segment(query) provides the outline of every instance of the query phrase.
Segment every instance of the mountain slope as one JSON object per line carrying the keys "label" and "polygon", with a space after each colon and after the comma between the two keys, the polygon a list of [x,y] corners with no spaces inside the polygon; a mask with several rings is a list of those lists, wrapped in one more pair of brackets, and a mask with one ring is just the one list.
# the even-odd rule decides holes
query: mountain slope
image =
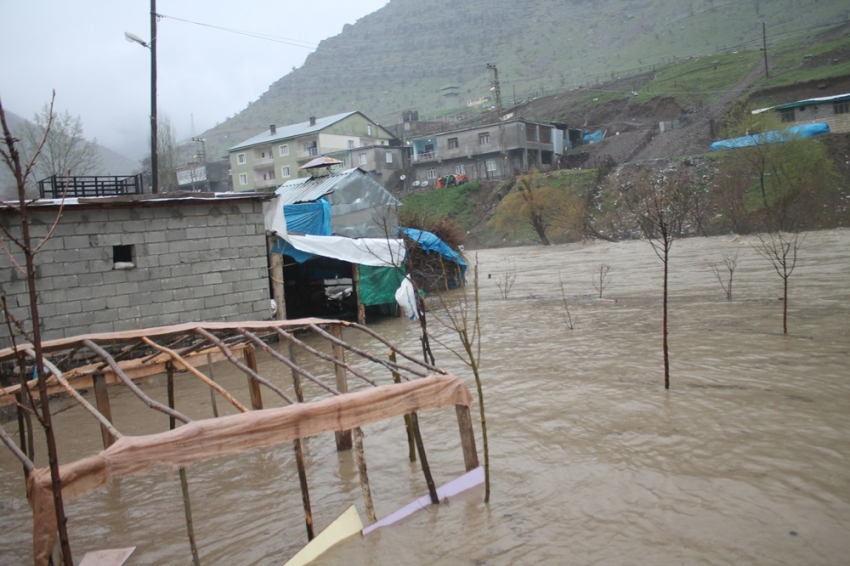
{"label": "mountain slope", "polygon": [[388,5],[345,28],[341,34],[323,41],[302,67],[281,78],[245,110],[204,134],[212,155],[225,155],[227,148],[273,124],[282,125],[357,108],[382,123],[397,123],[402,109],[417,108],[422,116],[447,111],[440,96],[440,87],[448,83],[459,85],[462,101],[488,95],[492,77],[485,64],[498,64],[504,101],[600,82],[652,69],[656,65],[690,56],[759,48],[762,41],[762,20],[767,24],[769,46],[849,19],[850,11],[841,0],[688,0],[538,0],[530,3],[513,0],[392,0]]}

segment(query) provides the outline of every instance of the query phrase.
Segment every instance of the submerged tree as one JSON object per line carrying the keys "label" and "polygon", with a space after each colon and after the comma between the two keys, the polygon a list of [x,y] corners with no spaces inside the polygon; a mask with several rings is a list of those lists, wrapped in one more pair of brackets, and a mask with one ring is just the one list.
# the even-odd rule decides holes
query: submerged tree
{"label": "submerged tree", "polygon": [[724,276],[720,268],[719,264],[715,263],[711,265],[712,271],[725,293],[728,301],[732,301],[732,288],[734,272],[737,266],[738,253],[737,252],[731,253],[723,252],[722,258],[725,269],[728,274],[728,281],[724,280]]}
{"label": "submerged tree", "polygon": [[669,256],[674,240],[684,236],[689,230],[688,221],[692,210],[694,183],[689,177],[689,171],[683,166],[679,168],[670,167],[658,172],[642,167],[637,167],[633,175],[629,175],[627,180],[621,181],[617,188],[623,203],[640,233],[649,243],[663,265],[663,288],[662,341],[665,389],[669,389],[670,383],[668,340],[668,290]]}
{"label": "submerged tree", "polygon": [[799,248],[806,236],[796,231],[788,233],[784,233],[780,231],[767,231],[769,232],[756,234],[760,243],[753,245],[756,252],[770,262],[783,282],[783,333],[788,334],[787,323],[789,279],[796,266]]}
{"label": "submerged tree", "polygon": [[[45,243],[51,236],[61,216],[61,207],[54,222],[40,242],[33,241],[31,231],[32,221],[26,195],[26,184],[42,151],[48,143],[52,126],[53,106],[52,101],[46,112],[47,120],[44,126],[44,135],[29,159],[25,160],[21,156],[19,140],[13,136],[7,124],[5,113],[0,102],[0,121],[2,125],[3,141],[0,147],[0,156],[15,178],[18,200],[14,202],[2,202],[0,205],[16,213],[20,221],[20,231],[0,222],[0,242],[12,266],[26,282],[28,291],[30,322],[29,330],[24,321],[16,319],[6,306],[5,296],[2,302],[4,309],[3,314],[10,332],[10,338],[18,354],[18,361],[22,379],[27,375],[23,354],[15,344],[15,333],[30,343],[39,393],[40,411],[31,400],[29,406],[18,405],[19,410],[28,412],[36,417],[45,433],[52,486],[54,507],[63,559],[65,566],[74,566],[69,542],[60,481],[58,455],[48,398],[47,379],[42,346],[36,282],[35,257]],[[21,459],[28,474],[34,471],[33,462],[12,444],[8,446]],[[9,445],[8,436],[3,433],[3,440]],[[19,261],[22,254],[23,262]]]}

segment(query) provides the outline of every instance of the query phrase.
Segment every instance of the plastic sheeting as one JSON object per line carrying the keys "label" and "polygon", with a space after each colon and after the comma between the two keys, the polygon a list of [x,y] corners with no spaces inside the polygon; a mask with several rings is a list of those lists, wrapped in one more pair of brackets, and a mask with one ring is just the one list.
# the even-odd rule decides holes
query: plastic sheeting
{"label": "plastic sheeting", "polygon": [[396,301],[395,293],[405,277],[403,268],[391,266],[384,267],[361,265],[359,271],[360,276],[358,301],[365,306],[393,303]]}
{"label": "plastic sheeting", "polygon": [[287,234],[284,238],[279,238],[277,243],[272,248],[272,253],[282,253],[292,258],[298,263],[302,263],[317,255],[366,266],[398,266],[402,264],[405,254],[405,248],[403,240],[399,239],[375,238],[365,238],[355,239],[338,236],[324,236]]}
{"label": "plastic sheeting", "polygon": [[314,202],[297,204],[290,204],[283,206],[287,232],[296,232],[301,234],[320,235],[331,235],[331,214],[330,205],[326,199],[322,198]]}
{"label": "plastic sheeting", "polygon": [[418,316],[416,291],[409,275],[403,279],[403,280],[395,293],[395,299],[402,308],[410,320],[415,320]]}
{"label": "plastic sheeting", "polygon": [[584,133],[582,143],[586,145],[593,143],[600,143],[604,138],[605,134],[605,130],[599,130],[592,133],[586,132]]}
{"label": "plastic sheeting", "polygon": [[467,264],[459,254],[437,236],[431,232],[410,228],[399,228],[399,231],[416,242],[426,253],[437,252],[445,259],[461,266],[461,277],[465,277],[465,273],[467,268]]}
{"label": "plastic sheeting", "polygon": [[761,134],[757,134],[736,138],[718,141],[711,144],[711,151],[716,151],[754,146],[766,144],[782,143],[798,139],[806,138],[829,133],[830,131],[828,124],[824,123],[815,123],[795,126],[787,129],[772,131]]}

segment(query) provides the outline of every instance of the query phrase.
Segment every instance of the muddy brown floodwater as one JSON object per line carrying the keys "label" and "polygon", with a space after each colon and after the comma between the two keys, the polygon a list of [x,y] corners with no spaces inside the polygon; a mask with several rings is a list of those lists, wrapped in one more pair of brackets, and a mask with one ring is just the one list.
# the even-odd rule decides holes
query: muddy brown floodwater
{"label": "muddy brown floodwater", "polygon": [[[809,233],[790,283],[789,335],[782,336],[781,280],[743,237],[695,238],[674,243],[670,282],[671,391],[663,391],[660,322],[661,263],[644,241],[479,251],[483,340],[482,365],[491,442],[492,501],[482,504],[483,489],[472,491],[365,538],[351,537],[314,564],[467,564],[471,565],[580,564],[847,564],[850,547],[850,230]],[[282,564],[306,542],[292,447],[288,445],[193,466],[187,470],[202,564]],[[78,560],[87,549],[139,546],[128,565],[190,563],[178,481],[161,469],[143,477],[121,479],[85,498],[68,502],[69,534]],[[364,428],[366,455],[378,517],[427,492],[418,467],[409,463],[401,419]],[[332,434],[304,442],[315,520],[321,529],[353,502],[365,519],[353,454],[336,453]],[[0,564],[31,563],[30,518],[20,467],[5,449],[0,452]],[[464,472],[453,408],[422,413],[421,424],[434,479],[441,484]],[[63,462],[98,451],[100,434],[92,419],[78,408],[56,407]],[[112,395],[117,428],[128,435],[162,430],[166,423],[118,387]],[[209,395],[196,381],[178,380],[177,407],[195,417],[209,416]],[[410,352],[418,350],[418,326],[402,319],[385,319],[372,327]],[[727,302],[709,267],[723,252],[739,252],[733,301]],[[594,300],[590,274],[599,263],[611,264],[611,282],[602,301]],[[244,379],[219,363],[215,377],[247,403]],[[474,391],[473,378],[457,359],[438,348],[437,363],[463,377]],[[497,283],[512,268],[518,276],[506,300],[501,297]],[[165,399],[165,377],[155,377],[143,386],[154,397]],[[567,330],[558,274],[563,280],[575,329]],[[260,373],[278,371],[275,364],[261,360]]]}

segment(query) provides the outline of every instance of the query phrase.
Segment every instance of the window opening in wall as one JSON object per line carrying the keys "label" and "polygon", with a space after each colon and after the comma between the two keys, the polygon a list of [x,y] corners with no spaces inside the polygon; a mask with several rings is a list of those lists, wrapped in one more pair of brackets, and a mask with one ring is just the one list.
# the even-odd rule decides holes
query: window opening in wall
{"label": "window opening in wall", "polygon": [[279,152],[280,156],[287,156],[289,155],[289,151],[288,144],[284,144],[279,146]]}
{"label": "window opening in wall", "polygon": [[458,164],[460,165],[456,165],[456,173],[457,175],[461,175],[465,174],[465,165],[463,164]]}
{"label": "window opening in wall", "polygon": [[486,170],[489,172],[495,172],[496,170],[496,161],[494,160],[487,160],[486,163]]}
{"label": "window opening in wall", "polygon": [[290,166],[282,166],[281,169],[281,173],[282,177],[286,178],[291,176],[290,171]]}
{"label": "window opening in wall", "polygon": [[489,144],[490,142],[490,137],[489,132],[482,132],[484,133],[479,133],[479,144]]}
{"label": "window opening in wall", "polygon": [[361,153],[360,155],[359,153],[359,165],[366,165],[367,163],[367,158],[365,153]]}
{"label": "window opening in wall", "polygon": [[309,142],[304,142],[304,150],[307,155],[316,156],[318,152],[317,149],[317,141],[313,141]]}
{"label": "window opening in wall", "polygon": [[239,184],[245,186],[243,185],[247,185],[247,175],[248,174],[243,173],[239,174]]}
{"label": "window opening in wall", "polygon": [[372,134],[372,128],[371,124],[367,124],[367,135],[371,136]]}
{"label": "window opening in wall", "polygon": [[795,110],[792,108],[789,109],[782,110],[780,111],[781,121],[784,122],[795,122]]}
{"label": "window opening in wall", "polygon": [[437,177],[437,173],[436,169],[429,169],[427,172],[427,178],[430,179],[436,179]]}
{"label": "window opening in wall", "polygon": [[392,153],[388,152],[386,154],[386,163],[390,164],[393,163],[393,157]]}
{"label": "window opening in wall", "polygon": [[246,162],[246,155],[245,153],[241,153],[237,155],[237,163],[240,164],[245,164]]}
{"label": "window opening in wall", "polygon": [[131,269],[135,267],[134,258],[134,245],[118,245],[113,247],[113,270]]}
{"label": "window opening in wall", "polygon": [[348,140],[348,149],[354,149],[355,145],[355,144],[354,140]]}
{"label": "window opening in wall", "polygon": [[448,141],[448,149],[457,149],[459,146],[458,142],[458,138],[449,138]]}
{"label": "window opening in wall", "polygon": [[850,101],[844,101],[840,102],[836,102],[833,106],[833,110],[834,114],[846,114],[850,113]]}

